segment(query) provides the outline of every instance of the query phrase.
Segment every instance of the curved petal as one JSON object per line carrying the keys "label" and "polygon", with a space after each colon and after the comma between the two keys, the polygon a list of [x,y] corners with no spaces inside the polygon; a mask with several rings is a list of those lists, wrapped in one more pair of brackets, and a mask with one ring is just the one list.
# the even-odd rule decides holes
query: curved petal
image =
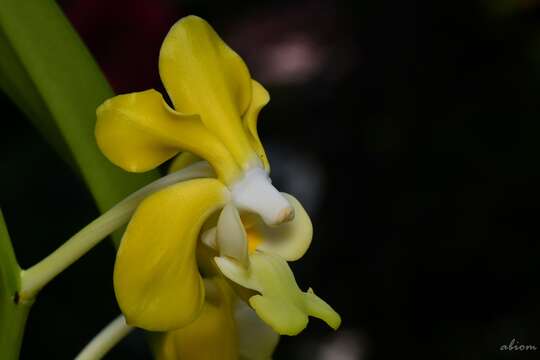
{"label": "curved petal", "polygon": [[288,261],[294,261],[300,259],[306,252],[311,244],[313,233],[313,227],[309,216],[298,200],[289,194],[282,193],[294,209],[295,216],[293,220],[276,226],[268,226],[261,221],[254,225],[249,231],[259,234],[260,241],[256,248],[263,251],[276,254]]}
{"label": "curved petal", "polygon": [[257,126],[258,117],[261,110],[271,100],[268,91],[258,82],[252,79],[252,100],[247,110],[242,119],[244,127],[249,135],[248,138],[252,147],[262,162],[266,171],[270,173],[270,166],[263,146],[258,133]]}
{"label": "curved petal", "polygon": [[242,301],[237,301],[235,309],[234,316],[236,323],[239,345],[239,354],[242,359],[257,360],[270,360],[275,349],[279,341],[279,335],[275,332],[265,323],[258,317],[254,310],[249,307]]}
{"label": "curved petal", "polygon": [[219,140],[204,127],[198,115],[186,115],[174,111],[165,103],[160,93],[154,90],[116,96],[104,102],[97,110],[97,121],[95,131],[97,143],[101,150],[112,162],[128,171],[141,172],[152,169],[175,155],[181,150],[188,150],[209,161],[216,171],[221,179],[227,180],[238,177],[239,168],[229,152]]}
{"label": "curved petal", "polygon": [[243,60],[231,49],[226,45],[206,21],[196,16],[187,16],[178,21],[170,30],[161,47],[159,58],[159,69],[161,78],[176,109],[185,113],[194,113],[199,114],[205,126],[222,141],[240,165],[245,168],[260,163],[252,149],[242,126],[241,118],[251,102],[251,81],[249,72]]}
{"label": "curved petal", "polygon": [[320,318],[334,329],[338,328],[341,322],[340,316],[325,302],[314,294],[310,288],[307,293],[300,290],[286,261],[279,256],[258,251],[250,255],[250,270],[246,269],[236,261],[222,257],[215,257],[216,264],[226,277],[242,286],[258,291],[260,295],[252,296],[248,301],[260,318],[279,334],[286,335],[296,335],[304,329],[308,322],[308,315]]}
{"label": "curved petal", "polygon": [[[228,256],[237,260],[245,266],[248,266],[249,261],[248,256],[248,245],[247,236],[238,211],[232,204],[227,204],[222,211],[218,219],[216,235],[220,256]],[[208,236],[203,241],[208,244],[211,244]]]}
{"label": "curved petal", "polygon": [[204,298],[204,291],[196,262],[196,244],[202,224],[211,214],[230,200],[229,192],[222,183],[214,179],[196,179],[176,184],[155,193],[144,200],[136,211],[126,230],[117,254],[114,272],[114,285],[117,299],[120,307],[130,325],[154,331],[163,331],[178,328],[192,322],[199,312]]}
{"label": "curved petal", "polygon": [[186,167],[202,160],[200,157],[192,153],[188,152],[183,152],[180,154],[175,158],[174,158],[169,166],[168,173],[170,173],[178,171]]}
{"label": "curved petal", "polygon": [[156,360],[196,359],[201,360],[213,360],[217,359],[230,360],[238,359],[238,341],[232,306],[232,292],[226,283],[224,279],[215,278],[211,280],[205,279],[204,283],[207,290],[207,297],[200,315],[196,320],[185,327],[163,334],[154,346]]}

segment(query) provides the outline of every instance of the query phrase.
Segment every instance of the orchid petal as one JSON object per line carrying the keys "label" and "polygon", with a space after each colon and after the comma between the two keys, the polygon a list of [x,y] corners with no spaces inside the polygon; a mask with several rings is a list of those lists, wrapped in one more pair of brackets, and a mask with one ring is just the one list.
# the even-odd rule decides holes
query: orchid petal
{"label": "orchid petal", "polygon": [[295,216],[293,220],[276,226],[267,226],[261,221],[255,224],[250,231],[259,234],[261,240],[256,248],[263,251],[276,254],[288,261],[294,261],[300,259],[306,252],[311,244],[313,233],[313,227],[309,216],[298,200],[289,194],[282,193],[294,209]]}
{"label": "orchid petal", "polygon": [[261,84],[254,80],[252,80],[252,100],[247,110],[242,119],[245,130],[248,131],[250,144],[263,163],[265,169],[269,174],[270,170],[270,166],[263,146],[258,133],[257,126],[258,117],[261,110],[271,100],[268,92]]}
{"label": "orchid petal", "polygon": [[251,102],[251,81],[249,71],[240,56],[227,46],[207,22],[196,16],[187,16],[178,21],[170,30],[161,47],[159,59],[159,70],[162,81],[176,109],[185,113],[199,114],[204,125],[223,142],[236,160],[244,169],[260,163],[250,144],[242,126],[241,118]]}
{"label": "orchid petal", "polygon": [[286,261],[277,255],[257,251],[250,255],[250,270],[245,268],[234,260],[222,257],[215,257],[216,264],[226,277],[242,286],[258,291],[260,295],[253,296],[248,300],[258,316],[276,332],[283,335],[296,335],[306,327],[308,322],[308,315],[320,318],[334,329],[338,328],[341,322],[340,316],[325,302],[314,294],[311,290],[304,292],[300,290]]}
{"label": "orchid petal", "polygon": [[158,91],[148,90],[142,92],[120,95],[105,101],[97,110],[97,120],[95,132],[98,145],[103,153],[114,163],[127,171],[142,172],[152,169],[175,155],[182,150],[190,151],[209,161],[216,171],[221,180],[229,180],[237,177],[239,169],[236,163],[224,145],[211,133],[204,127],[198,115],[187,115],[176,112],[167,105]]}
{"label": "orchid petal", "polygon": [[187,325],[198,315],[204,299],[204,290],[196,261],[196,244],[202,224],[210,215],[230,200],[229,192],[222,183],[214,179],[197,179],[175,184],[151,195],[140,204],[127,228],[118,251],[114,271],[114,285],[117,299],[121,309],[130,325],[154,331],[165,331]]}
{"label": "orchid petal", "polygon": [[245,266],[248,266],[248,247],[247,236],[238,211],[232,204],[227,204],[223,209],[219,217],[217,225],[217,240],[220,256],[228,256],[237,260]]}
{"label": "orchid petal", "polygon": [[196,359],[201,360],[213,360],[217,359],[230,360],[238,359],[238,343],[237,332],[233,315],[232,292],[223,278],[204,279],[207,297],[199,317],[187,326],[161,335],[157,343],[154,347],[156,360]]}
{"label": "orchid petal", "polygon": [[184,151],[173,159],[170,164],[167,172],[170,173],[178,171],[186,167],[202,160],[200,157],[192,153]]}

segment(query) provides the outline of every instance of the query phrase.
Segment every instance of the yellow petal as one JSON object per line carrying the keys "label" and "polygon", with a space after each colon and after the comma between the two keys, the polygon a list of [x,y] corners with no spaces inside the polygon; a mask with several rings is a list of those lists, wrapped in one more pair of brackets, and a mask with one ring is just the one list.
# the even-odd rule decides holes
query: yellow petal
{"label": "yellow petal", "polygon": [[295,216],[293,220],[276,226],[268,226],[261,221],[255,224],[248,232],[257,234],[260,239],[259,244],[255,246],[257,249],[276,254],[288,261],[294,261],[300,259],[308,249],[311,243],[313,232],[312,224],[308,214],[297,199],[287,193],[282,193],[292,206],[294,208]]}
{"label": "yellow petal", "polygon": [[176,109],[181,112],[199,114],[204,125],[223,142],[236,160],[244,169],[260,163],[251,147],[241,122],[241,118],[251,102],[251,81],[249,72],[243,60],[231,49],[226,45],[206,21],[196,16],[187,16],[178,21],[170,30],[165,39],[160,50],[159,65],[160,76]]}
{"label": "yellow petal", "polygon": [[228,151],[221,142],[204,127],[198,115],[186,115],[174,111],[165,103],[160,93],[154,90],[148,90],[142,92],[120,95],[105,101],[97,110],[97,120],[95,132],[97,143],[101,150],[112,162],[128,171],[141,172],[154,168],[175,155],[181,150],[186,150],[192,152],[209,161],[216,171],[221,180],[229,180],[237,177],[239,170],[238,166]]}
{"label": "yellow petal", "polygon": [[168,172],[169,173],[175,172],[180,170],[184,168],[197,162],[202,161],[202,159],[198,156],[189,152],[182,152],[182,153],[177,156],[177,157],[173,159],[169,167]]}
{"label": "yellow petal", "polygon": [[246,228],[246,232],[248,243],[248,253],[252,253],[262,244],[263,240],[262,236],[260,231],[255,228],[257,227],[253,227],[249,228]]}
{"label": "yellow petal", "polygon": [[221,274],[214,261],[213,258],[218,255],[217,251],[211,248],[200,242],[199,241],[197,248],[197,264],[199,268],[199,271],[203,277],[212,277]]}
{"label": "yellow petal", "polygon": [[306,293],[300,290],[286,261],[276,255],[258,251],[250,255],[250,270],[245,268],[234,260],[222,257],[215,257],[216,264],[225,276],[240,285],[257,291],[261,294],[253,296],[249,299],[250,304],[262,320],[278,333],[284,335],[296,335],[304,329],[308,322],[308,315],[320,318],[334,329],[338,328],[341,322],[340,316],[326,303],[310,290]]}
{"label": "yellow petal", "polygon": [[155,193],[144,200],[137,209],[128,226],[118,250],[114,272],[114,284],[117,300],[129,324],[149,330],[162,331],[178,328],[192,322],[199,312],[204,298],[204,292],[196,261],[196,244],[202,224],[210,215],[230,200],[229,192],[222,183],[214,179],[196,179],[176,184]]}
{"label": "yellow petal", "polygon": [[231,291],[224,279],[215,278],[211,280],[205,280],[205,286],[207,290],[207,297],[200,315],[195,321],[180,329],[168,332],[161,336],[154,348],[157,360],[173,360],[182,359],[213,360],[217,359],[230,360],[238,359],[238,341],[232,306]]}
{"label": "yellow petal", "polygon": [[261,84],[254,80],[252,80],[252,100],[247,110],[242,119],[245,130],[249,134],[248,138],[252,147],[263,163],[265,169],[269,174],[270,170],[270,166],[263,146],[258,133],[257,126],[257,122],[260,111],[271,100],[268,92]]}

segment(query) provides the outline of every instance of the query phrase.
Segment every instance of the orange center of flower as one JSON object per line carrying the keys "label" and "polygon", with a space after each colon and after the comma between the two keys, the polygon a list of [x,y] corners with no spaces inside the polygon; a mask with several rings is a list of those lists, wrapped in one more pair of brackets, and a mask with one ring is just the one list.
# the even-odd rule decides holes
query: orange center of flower
{"label": "orange center of flower", "polygon": [[259,244],[263,241],[260,232],[258,231],[253,227],[249,228],[246,228],[247,239],[248,243],[248,253],[251,254],[255,251]]}
{"label": "orange center of flower", "polygon": [[263,241],[262,234],[258,230],[256,224],[261,221],[257,215],[250,213],[242,213],[241,216],[241,220],[243,225],[246,232],[248,245],[248,253],[251,254],[255,251],[259,244]]}

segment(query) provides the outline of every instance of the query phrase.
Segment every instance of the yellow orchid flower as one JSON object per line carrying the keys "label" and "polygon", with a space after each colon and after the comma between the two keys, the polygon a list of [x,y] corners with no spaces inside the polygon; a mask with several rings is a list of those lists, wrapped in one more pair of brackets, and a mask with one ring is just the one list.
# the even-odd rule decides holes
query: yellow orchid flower
{"label": "yellow orchid flower", "polygon": [[[309,217],[298,201],[289,195],[280,193],[271,183],[268,162],[257,132],[258,113],[269,100],[268,91],[252,79],[242,59],[222,41],[206,21],[196,16],[188,16],[177,22],[166,36],[160,52],[159,71],[174,108],[170,107],[156,90],[152,90],[117,96],[104,102],[97,110],[96,137],[99,147],[112,162],[128,171],[139,172],[154,168],[181,152],[186,151],[174,162],[179,169],[201,158],[209,162],[216,175],[174,184],[147,197],[136,210],[126,230],[118,251],[114,271],[114,286],[119,305],[129,324],[152,331],[167,331],[194,326],[217,314],[205,299],[205,283],[199,271],[196,254],[198,240],[216,250],[216,267],[231,281],[255,293],[248,301],[260,318],[280,334],[296,334],[306,326],[308,315],[321,318],[334,328],[339,326],[340,316],[310,291],[300,292],[286,261],[298,260],[308,249],[312,236],[312,227]],[[214,321],[226,321],[224,316]]]}

